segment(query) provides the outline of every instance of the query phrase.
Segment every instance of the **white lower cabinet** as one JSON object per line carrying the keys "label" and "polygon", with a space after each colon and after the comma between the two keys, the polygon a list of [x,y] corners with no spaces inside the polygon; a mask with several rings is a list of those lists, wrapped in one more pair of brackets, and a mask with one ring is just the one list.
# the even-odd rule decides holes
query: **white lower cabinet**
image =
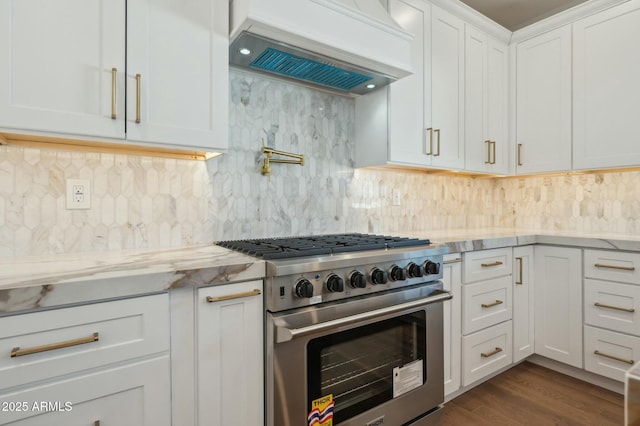
{"label": "white lower cabinet", "polygon": [[536,279],[535,292],[535,353],[578,368],[582,368],[582,324],[583,320],[582,309],[582,249],[548,246],[535,246],[535,275]]}
{"label": "white lower cabinet", "polygon": [[512,273],[511,266],[512,248],[500,248],[463,253],[462,317],[462,385],[466,386],[511,364],[513,359],[512,328]]}
{"label": "white lower cabinet", "polygon": [[620,333],[589,326],[584,326],[585,347],[585,369],[592,372],[620,381],[624,381],[626,371],[640,359],[640,338]]}
{"label": "white lower cabinet", "polygon": [[459,389],[461,384],[461,262],[462,260],[459,253],[445,255],[443,261],[443,289],[452,293],[453,298],[443,303],[444,331],[444,391],[445,395],[449,395]]}
{"label": "white lower cabinet", "polygon": [[514,363],[534,354],[534,246],[522,246],[520,247],[514,247],[513,252],[514,257],[513,288],[513,349]]}
{"label": "white lower cabinet", "polygon": [[77,426],[144,426],[171,425],[169,355],[158,358],[129,364],[91,374],[37,386],[21,391],[0,395],[0,425],[10,424],[18,426],[49,426],[54,425]]}
{"label": "white lower cabinet", "polygon": [[464,386],[468,385],[492,373],[510,365],[513,361],[512,346],[512,324],[510,320],[480,331],[462,338],[462,359],[463,381]]}
{"label": "white lower cabinet", "polygon": [[258,426],[264,424],[263,330],[264,316],[262,291],[263,285],[261,280],[241,283],[215,286],[198,289],[196,305],[197,313],[196,333],[197,337],[197,358],[196,373],[198,424],[202,426],[229,425]]}
{"label": "white lower cabinet", "polygon": [[13,315],[0,318],[0,353],[4,354],[0,359],[0,425],[105,425],[146,426],[171,424],[171,383],[169,349],[169,312],[168,293]]}

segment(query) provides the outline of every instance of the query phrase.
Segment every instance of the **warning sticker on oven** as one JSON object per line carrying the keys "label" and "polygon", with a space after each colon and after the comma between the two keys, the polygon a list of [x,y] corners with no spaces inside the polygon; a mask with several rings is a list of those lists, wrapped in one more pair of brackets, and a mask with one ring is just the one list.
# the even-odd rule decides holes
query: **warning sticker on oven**
{"label": "warning sticker on oven", "polygon": [[422,386],[423,382],[423,361],[419,359],[401,367],[395,367],[393,370],[393,398],[397,397],[409,391]]}
{"label": "warning sticker on oven", "polygon": [[334,406],[333,395],[331,394],[312,401],[311,406],[311,410],[308,416],[308,426],[314,426],[318,425],[323,426],[333,426],[333,414]]}

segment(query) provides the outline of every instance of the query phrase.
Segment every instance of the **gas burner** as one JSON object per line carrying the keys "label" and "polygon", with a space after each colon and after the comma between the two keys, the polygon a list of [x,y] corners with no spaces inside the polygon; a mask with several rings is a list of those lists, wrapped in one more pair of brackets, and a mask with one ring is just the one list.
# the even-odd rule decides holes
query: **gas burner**
{"label": "gas burner", "polygon": [[405,247],[422,246],[429,246],[431,242],[427,239],[410,238],[356,233],[349,234],[337,234],[310,236],[264,239],[255,239],[217,242],[217,245],[267,260],[284,259],[310,256],[327,255],[360,251],[389,249]]}

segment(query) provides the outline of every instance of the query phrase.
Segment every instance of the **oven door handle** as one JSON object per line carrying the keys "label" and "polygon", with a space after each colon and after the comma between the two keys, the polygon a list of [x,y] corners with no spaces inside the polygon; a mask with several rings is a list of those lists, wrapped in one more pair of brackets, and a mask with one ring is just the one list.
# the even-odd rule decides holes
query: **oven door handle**
{"label": "oven door handle", "polygon": [[425,298],[380,309],[320,323],[305,327],[291,329],[286,327],[276,326],[276,343],[284,343],[300,337],[326,330],[353,324],[358,322],[375,319],[384,316],[420,307],[425,305],[442,302],[452,299],[451,293],[438,290],[436,295]]}

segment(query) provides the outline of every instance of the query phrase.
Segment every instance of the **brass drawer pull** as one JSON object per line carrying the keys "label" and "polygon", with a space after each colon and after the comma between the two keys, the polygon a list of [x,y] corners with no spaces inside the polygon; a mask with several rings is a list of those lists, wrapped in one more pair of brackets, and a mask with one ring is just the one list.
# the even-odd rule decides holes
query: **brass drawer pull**
{"label": "brass drawer pull", "polygon": [[95,342],[99,340],[99,333],[95,332],[90,336],[66,341],[38,346],[29,348],[21,349],[18,347],[12,349],[11,354],[12,358],[48,351],[79,345]]}
{"label": "brass drawer pull", "polygon": [[522,144],[517,144],[517,166],[523,166],[522,157]]}
{"label": "brass drawer pull", "polygon": [[594,354],[600,356],[614,360],[632,365],[635,363],[634,360],[629,360],[606,354],[601,352],[595,349]]}
{"label": "brass drawer pull", "polygon": [[112,68],[111,72],[112,76],[112,80],[111,103],[111,118],[116,120],[117,116],[117,68]]}
{"label": "brass drawer pull", "polygon": [[488,308],[496,306],[504,303],[504,302],[500,300],[496,300],[495,302],[488,304],[481,304],[482,308]]}
{"label": "brass drawer pull", "polygon": [[488,140],[485,140],[484,142],[487,146],[487,160],[483,163],[486,164],[493,164],[491,161],[491,147],[492,141]]}
{"label": "brass drawer pull", "polygon": [[631,313],[635,312],[635,309],[631,308],[623,308],[609,305],[598,303],[600,302],[596,302],[595,304],[594,302],[594,306],[604,308],[621,311]]}
{"label": "brass drawer pull", "polygon": [[441,137],[440,139],[441,134],[441,130],[440,129],[436,129],[434,130],[437,135],[437,154],[434,154],[434,156],[440,156],[441,152]]}
{"label": "brass drawer pull", "polygon": [[211,303],[223,301],[236,299],[254,296],[260,295],[261,291],[258,289],[254,289],[254,290],[246,292],[227,295],[214,297],[210,296],[206,296],[206,302]]}
{"label": "brass drawer pull", "polygon": [[433,128],[428,128],[427,127],[426,132],[429,132],[429,149],[427,153],[426,146],[426,136],[425,139],[425,154],[428,155],[433,155]]}
{"label": "brass drawer pull", "polygon": [[462,258],[454,258],[456,259],[452,259],[445,261],[443,261],[443,264],[449,264],[458,263],[462,262]]}
{"label": "brass drawer pull", "polygon": [[481,357],[484,358],[488,358],[499,353],[503,351],[504,350],[496,346],[495,350],[489,353],[481,353]]}
{"label": "brass drawer pull", "polygon": [[136,80],[136,114],[135,123],[140,123],[141,121],[141,115],[140,111],[141,107],[141,74],[136,74],[135,78]]}
{"label": "brass drawer pull", "polygon": [[101,421],[98,420],[94,421],[94,422],[93,426],[100,426],[100,422]]}
{"label": "brass drawer pull", "polygon": [[521,257],[516,257],[516,261],[518,262],[518,270],[519,268],[518,278],[515,282],[515,284],[520,285],[524,284],[523,283],[523,258]]}
{"label": "brass drawer pull", "polygon": [[621,266],[602,264],[597,263],[593,265],[597,268],[604,268],[620,270],[631,271],[635,271],[635,267],[631,267]]}
{"label": "brass drawer pull", "polygon": [[490,143],[492,147],[493,159],[490,163],[491,164],[496,164],[496,143],[495,141],[491,141]]}
{"label": "brass drawer pull", "polygon": [[489,263],[482,263],[481,266],[484,267],[491,267],[496,266],[503,265],[503,262],[499,261],[495,261],[497,262]]}

